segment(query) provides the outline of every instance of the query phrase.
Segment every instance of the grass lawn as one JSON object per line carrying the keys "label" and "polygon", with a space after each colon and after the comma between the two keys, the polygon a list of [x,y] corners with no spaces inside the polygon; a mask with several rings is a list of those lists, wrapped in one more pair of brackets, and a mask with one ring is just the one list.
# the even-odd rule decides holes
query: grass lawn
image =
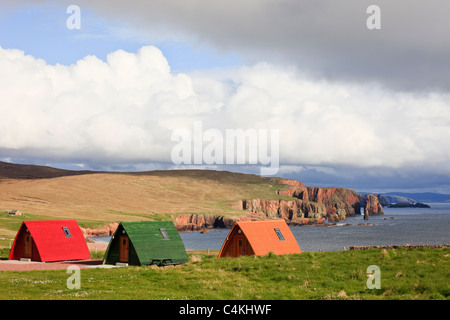
{"label": "grass lawn", "polygon": [[[374,249],[358,251],[306,252],[296,255],[273,255],[218,259],[216,252],[209,255],[205,252],[189,252],[190,261],[186,264],[174,267],[128,267],[108,269],[80,269],[81,289],[67,289],[67,280],[70,275],[64,270],[34,271],[0,271],[0,300],[23,299],[77,300],[81,299],[96,300],[111,300],[118,299],[149,300],[294,300],[378,299],[399,300],[424,299],[429,300],[448,300],[450,296],[450,272],[449,268],[450,248],[433,249],[429,248],[399,248],[395,249]],[[367,289],[368,276],[367,269],[370,265],[379,266],[381,274],[381,289]],[[9,250],[4,249],[0,251],[0,258],[6,258]]]}

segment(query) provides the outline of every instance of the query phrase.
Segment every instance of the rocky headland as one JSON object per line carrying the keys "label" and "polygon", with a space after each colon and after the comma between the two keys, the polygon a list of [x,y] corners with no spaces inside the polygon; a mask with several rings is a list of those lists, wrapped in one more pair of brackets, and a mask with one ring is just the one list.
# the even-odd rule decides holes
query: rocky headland
{"label": "rocky headland", "polygon": [[[344,188],[330,187],[325,188],[319,187],[308,187],[296,180],[280,180],[275,182],[280,185],[280,189],[276,191],[276,195],[283,195],[292,198],[292,200],[276,199],[242,199],[233,204],[233,208],[244,211],[245,213],[234,216],[211,215],[201,214],[181,214],[173,217],[175,225],[179,231],[196,231],[214,228],[231,228],[236,221],[244,220],[283,219],[291,226],[324,225],[346,220],[347,217],[352,216],[361,215],[361,205],[359,197],[354,190]],[[368,215],[383,214],[382,207],[376,196],[372,196],[368,202],[364,211]]]}
{"label": "rocky headland", "polygon": [[[329,187],[308,187],[296,180],[275,180],[270,181],[279,186],[274,196],[285,196],[280,199],[244,199],[236,201],[230,205],[238,212],[236,215],[204,214],[189,213],[183,214],[174,214],[170,216],[179,232],[204,231],[217,228],[232,228],[237,221],[254,221],[268,219],[284,219],[289,226],[309,226],[313,225],[332,226],[337,222],[344,221],[349,217],[361,215],[361,203],[356,191],[347,188]],[[383,208],[375,195],[367,195],[363,212],[367,220],[368,216],[383,214]],[[96,229],[83,229],[84,237],[112,235],[117,227],[116,222],[102,228]]]}

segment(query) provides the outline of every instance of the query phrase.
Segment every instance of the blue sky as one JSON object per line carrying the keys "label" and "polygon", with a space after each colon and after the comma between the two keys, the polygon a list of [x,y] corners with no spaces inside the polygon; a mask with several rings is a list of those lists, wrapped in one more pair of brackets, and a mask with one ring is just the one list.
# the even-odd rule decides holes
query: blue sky
{"label": "blue sky", "polygon": [[[230,1],[182,0],[76,1],[81,10],[81,30],[71,30],[66,27],[68,1],[7,1],[0,2],[0,110],[4,121],[22,130],[5,132],[0,138],[0,161],[7,161],[99,170],[141,170],[178,168],[170,157],[173,144],[171,133],[178,129],[192,130],[194,121],[201,121],[204,128],[223,132],[227,129],[278,130],[280,134],[279,176],[297,179],[309,185],[347,187],[363,191],[425,191],[450,192],[450,79],[447,74],[450,67],[450,26],[448,1],[433,0],[425,4],[418,0],[379,1],[382,17],[381,30],[369,30],[366,26],[368,0],[355,1],[267,0]],[[258,173],[259,166],[202,165],[196,168],[203,168]]]}
{"label": "blue sky", "polygon": [[128,26],[120,23],[116,23],[92,12],[89,8],[83,7],[81,11],[81,29],[68,29],[65,21],[72,15],[67,13],[67,2],[61,2],[32,5],[6,10],[0,16],[0,44],[1,48],[18,49],[37,58],[44,59],[49,65],[58,63],[66,65],[72,64],[88,55],[94,55],[103,60],[107,54],[119,49],[131,52],[135,52],[144,45],[154,45],[161,49],[172,68],[172,72],[182,72],[207,68],[225,67],[238,65],[242,63],[238,56],[228,53],[221,53],[210,47],[196,45],[187,42],[168,39],[145,39],[128,30]]}

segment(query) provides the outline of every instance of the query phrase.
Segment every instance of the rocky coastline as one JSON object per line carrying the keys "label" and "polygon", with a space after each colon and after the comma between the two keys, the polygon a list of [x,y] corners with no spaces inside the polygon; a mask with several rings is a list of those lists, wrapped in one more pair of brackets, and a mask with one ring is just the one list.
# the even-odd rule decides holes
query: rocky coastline
{"label": "rocky coastline", "polygon": [[[284,219],[289,226],[334,226],[336,222],[345,221],[347,217],[361,215],[361,206],[360,199],[354,190],[343,188],[334,188],[308,187],[296,180],[280,180],[275,182],[280,185],[280,189],[276,191],[276,195],[285,195],[292,198],[292,200],[254,199],[243,199],[235,202],[232,208],[246,212],[235,216],[231,216],[199,214],[182,214],[172,217],[177,228],[181,232],[206,230],[216,228],[230,228],[238,221],[254,221],[266,219]],[[376,196],[372,196],[365,204],[364,211],[366,216],[383,214],[383,209]]]}
{"label": "rocky coastline", "polygon": [[[281,186],[275,194],[289,196],[293,200],[253,199],[243,199],[235,202],[232,207],[242,213],[234,215],[198,214],[194,213],[171,215],[178,232],[203,231],[219,228],[231,229],[237,221],[255,221],[267,219],[284,219],[289,226],[333,226],[338,222],[344,221],[349,217],[361,215],[361,204],[360,199],[354,190],[344,188],[330,187],[325,188],[319,187],[308,187],[296,180],[278,180],[274,182]],[[378,215],[383,214],[383,209],[376,196],[369,195],[364,207],[364,216],[366,221],[370,215]],[[97,229],[82,229],[86,237],[93,236],[103,236],[112,235],[117,227],[117,222],[103,228]]]}

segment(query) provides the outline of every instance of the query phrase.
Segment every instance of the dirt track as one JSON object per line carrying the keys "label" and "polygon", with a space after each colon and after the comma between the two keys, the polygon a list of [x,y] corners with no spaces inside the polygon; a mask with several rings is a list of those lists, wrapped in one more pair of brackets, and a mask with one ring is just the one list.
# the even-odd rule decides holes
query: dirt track
{"label": "dirt track", "polygon": [[[85,260],[64,261],[60,262],[49,262],[45,263],[39,262],[29,262],[13,260],[0,260],[0,271],[19,271],[42,270],[52,270],[65,269],[71,265],[77,265],[80,269],[84,268],[101,267],[109,267],[102,265],[102,259],[87,259]],[[103,252],[106,250],[108,243],[94,242],[96,243],[87,243],[90,252]]]}
{"label": "dirt track", "polygon": [[42,270],[54,270],[65,269],[72,265],[78,266],[80,269],[84,268],[88,268],[102,265],[102,259],[88,259],[86,260],[67,261],[59,262],[49,262],[45,263],[39,262],[26,262],[14,260],[0,260],[0,271],[19,271]]}

